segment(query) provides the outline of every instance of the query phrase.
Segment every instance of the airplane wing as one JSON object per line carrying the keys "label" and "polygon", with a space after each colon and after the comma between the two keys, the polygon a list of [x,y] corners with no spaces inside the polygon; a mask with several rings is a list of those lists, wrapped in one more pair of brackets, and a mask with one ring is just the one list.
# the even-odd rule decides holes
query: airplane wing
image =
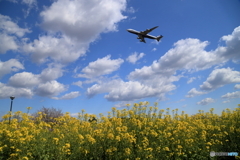
{"label": "airplane wing", "polygon": [[148,29],[144,31],[139,32],[143,35],[146,35],[150,32],[158,27],[159,26],[157,26],[150,29]]}
{"label": "airplane wing", "polygon": [[139,38],[141,43],[142,42],[146,43],[146,42],[143,36],[142,35],[138,35],[138,40]]}

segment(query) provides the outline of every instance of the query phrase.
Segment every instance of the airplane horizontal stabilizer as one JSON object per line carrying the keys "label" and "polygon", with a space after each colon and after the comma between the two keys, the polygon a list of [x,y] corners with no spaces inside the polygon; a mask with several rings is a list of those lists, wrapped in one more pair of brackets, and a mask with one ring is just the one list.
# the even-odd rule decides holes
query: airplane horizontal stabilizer
{"label": "airplane horizontal stabilizer", "polygon": [[159,43],[160,39],[164,36],[161,35],[156,38],[156,39]]}

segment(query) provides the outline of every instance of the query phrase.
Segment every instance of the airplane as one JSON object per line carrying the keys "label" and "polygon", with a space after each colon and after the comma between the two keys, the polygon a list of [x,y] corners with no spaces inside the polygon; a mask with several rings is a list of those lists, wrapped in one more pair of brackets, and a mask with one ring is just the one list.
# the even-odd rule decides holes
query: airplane
{"label": "airplane", "polygon": [[148,29],[144,31],[139,31],[141,32],[131,29],[127,29],[128,32],[138,35],[137,39],[140,39],[140,43],[141,42],[147,43],[146,42],[144,38],[156,39],[157,41],[161,41],[159,40],[164,36],[161,35],[156,37],[148,34],[150,32],[157,28],[159,26],[155,26],[157,27],[154,27],[150,29]]}

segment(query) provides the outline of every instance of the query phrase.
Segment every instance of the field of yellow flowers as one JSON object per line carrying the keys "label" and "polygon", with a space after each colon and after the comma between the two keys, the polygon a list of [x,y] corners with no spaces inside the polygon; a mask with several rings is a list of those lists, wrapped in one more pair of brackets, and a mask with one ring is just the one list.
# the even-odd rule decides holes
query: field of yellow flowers
{"label": "field of yellow flowers", "polygon": [[[240,107],[233,110],[226,109],[221,115],[214,114],[212,109],[206,113],[200,110],[198,114],[191,116],[183,112],[179,114],[177,109],[170,111],[170,109],[165,110],[159,110],[156,106],[150,107],[148,102],[135,103],[133,107],[128,104],[127,109],[119,110],[115,108],[104,117],[102,113],[98,116],[86,114],[84,110],[79,114],[78,118],[72,117],[67,112],[64,116],[57,118],[52,122],[44,122],[42,119],[45,115],[41,113],[35,119],[26,113],[16,112],[14,114],[22,117],[21,122],[13,118],[10,124],[8,120],[10,115],[2,116],[3,120],[0,124],[0,160],[82,160],[143,160],[147,159],[160,160],[162,159],[167,160],[200,160],[215,159],[218,157],[210,157],[210,151],[221,152],[236,152],[240,153]],[[90,122],[88,121],[94,117],[98,120]]]}

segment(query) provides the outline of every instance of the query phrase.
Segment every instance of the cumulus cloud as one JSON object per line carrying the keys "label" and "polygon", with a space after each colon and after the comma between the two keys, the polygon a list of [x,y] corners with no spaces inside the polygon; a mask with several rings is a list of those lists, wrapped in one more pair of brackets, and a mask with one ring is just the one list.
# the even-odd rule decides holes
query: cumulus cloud
{"label": "cumulus cloud", "polygon": [[[10,85],[14,87],[20,87],[31,88],[42,83],[44,83],[50,81],[55,80],[62,76],[63,76],[63,70],[61,65],[52,65],[50,64],[47,68],[43,69],[41,73],[39,74],[34,74],[30,72],[24,72],[18,73],[10,77],[9,82],[8,81],[9,85]],[[14,68],[13,69],[14,71]]]}
{"label": "cumulus cloud", "polygon": [[67,90],[67,86],[65,86],[65,85],[58,82],[54,80],[52,81],[41,84],[39,84],[35,90],[35,93],[40,96],[48,97],[52,97],[57,95],[62,92]]}
{"label": "cumulus cloud", "polygon": [[68,88],[64,85],[56,81],[59,77],[63,76],[63,70],[61,65],[51,64],[49,64],[47,68],[43,69],[41,73],[40,74],[36,74],[29,72],[25,72],[17,73],[10,77],[7,86],[18,89],[23,88],[26,90],[30,90],[31,92],[40,96],[47,97],[55,96],[64,91]]}
{"label": "cumulus cloud", "polygon": [[12,22],[11,18],[9,16],[5,16],[0,14],[0,53],[3,54],[7,52],[9,50],[17,50],[19,47],[18,43],[18,38],[20,38],[24,36],[25,34],[30,32],[30,30],[26,29],[20,28],[16,23]]}
{"label": "cumulus cloud", "polygon": [[19,27],[16,23],[12,22],[11,18],[9,16],[5,16],[0,14],[0,24],[1,32],[9,34],[13,34],[19,37],[23,37],[25,34],[26,33],[31,32],[27,29],[24,29]]}
{"label": "cumulus cloud", "polygon": [[32,73],[28,72],[21,72],[16,74],[11,77],[10,77],[9,81],[9,85],[14,87],[25,88],[31,88],[39,84],[40,82],[39,75],[36,75]]}
{"label": "cumulus cloud", "polygon": [[192,83],[196,78],[197,77],[193,77],[189,78],[189,80],[187,82],[187,84]]}
{"label": "cumulus cloud", "polygon": [[240,84],[236,84],[234,87],[234,89],[240,89]]}
{"label": "cumulus cloud", "polygon": [[193,39],[189,38],[190,39],[180,40],[174,44],[174,48],[171,49],[157,61],[154,61],[151,66],[144,66],[143,68],[139,69],[135,69],[135,71],[130,73],[129,77],[136,77],[140,78],[149,77],[149,74],[152,74],[173,75],[175,74],[177,70],[184,70],[197,71],[207,69],[215,65],[223,62],[223,59],[219,58],[216,54],[210,52],[206,52],[204,49],[208,44],[208,42],[201,42],[201,41],[197,39]]}
{"label": "cumulus cloud", "polygon": [[186,97],[191,98],[199,95],[206,94],[208,93],[206,92],[197,91],[196,88],[192,88],[188,93],[186,96]]}
{"label": "cumulus cloud", "polygon": [[126,60],[131,63],[134,64],[146,54],[142,53],[139,53],[139,55],[136,51],[135,53],[131,54]]}
{"label": "cumulus cloud", "polygon": [[236,27],[232,33],[233,34],[227,35],[222,37],[221,40],[225,41],[226,45],[225,47],[218,47],[215,52],[216,52],[226,59],[233,59],[231,60],[235,61],[240,59],[239,49],[240,51],[240,44],[239,46],[240,40],[240,26],[238,27]]}
{"label": "cumulus cloud", "polygon": [[69,0],[59,0],[54,2],[51,6],[42,12],[40,14],[43,19],[43,25],[46,30],[50,30],[55,32],[61,31],[66,35],[70,37],[78,39],[79,42],[86,42],[88,43],[94,41],[98,35],[102,32],[115,31],[117,30],[117,23],[122,20],[126,18],[126,17],[122,15],[122,11],[126,10],[126,0],[93,0],[89,2],[88,0],[75,1]]}
{"label": "cumulus cloud", "polygon": [[84,55],[87,48],[87,44],[80,44],[77,42],[66,36],[54,37],[50,35],[46,35],[48,36],[40,36],[38,40],[37,39],[32,42],[28,43],[27,43],[23,46],[23,50],[26,52],[31,54],[32,61],[40,64],[43,63],[48,62],[51,60],[58,63],[67,64],[74,61],[78,59],[79,57]]}
{"label": "cumulus cloud", "polygon": [[46,67],[41,73],[39,76],[40,76],[41,80],[45,82],[48,81],[54,80],[58,78],[63,76],[63,70],[61,65],[49,65],[47,69]]}
{"label": "cumulus cloud", "polygon": [[199,102],[196,103],[199,105],[209,105],[207,104],[215,102],[214,99],[210,98],[206,98],[204,99]]}
{"label": "cumulus cloud", "polygon": [[223,86],[227,84],[235,83],[239,83],[240,81],[240,73],[239,71],[235,71],[228,67],[229,68],[226,68],[216,69],[212,71],[206,81],[201,85],[200,86],[201,89],[207,91],[211,91]]}
{"label": "cumulus cloud", "polygon": [[170,91],[175,89],[174,85],[167,84],[169,85],[164,85],[158,84],[162,87],[155,87],[141,83],[137,81],[131,81],[125,82],[119,79],[115,79],[107,82],[103,82],[99,84],[95,84],[91,87],[87,89],[87,94],[89,98],[93,97],[94,95],[102,93],[107,93],[108,91],[108,94],[104,96],[107,100],[112,101],[130,101],[148,97],[154,97],[163,98],[163,94]]}
{"label": "cumulus cloud", "polygon": [[4,54],[5,53],[9,50],[16,50],[18,49],[18,45],[16,41],[16,38],[14,36],[10,36],[4,33],[2,35],[0,32],[0,53]]}
{"label": "cumulus cloud", "polygon": [[82,87],[83,82],[81,81],[76,81],[78,82],[73,82],[72,85],[76,85],[80,87]]}
{"label": "cumulus cloud", "polygon": [[98,77],[104,75],[109,74],[119,69],[120,65],[125,61],[120,58],[111,60],[110,57],[112,56],[108,55],[107,56],[100,59],[99,57],[96,61],[92,62],[90,62],[88,66],[82,69],[81,72],[84,74],[78,74],[77,77],[92,78]]}
{"label": "cumulus cloud", "polygon": [[10,86],[7,85],[0,82],[0,99],[3,99],[8,98],[13,95],[16,97],[21,97],[30,98],[34,95],[31,89],[25,88],[17,88]]}
{"label": "cumulus cloud", "polygon": [[117,31],[117,23],[126,18],[122,13],[126,8],[126,0],[94,0],[90,2],[86,0],[77,1],[67,0],[57,0],[49,7],[40,13],[41,18],[42,17],[43,21],[41,25],[49,34],[42,36],[32,42],[25,44],[23,48],[24,52],[30,53],[33,61],[39,63],[44,63],[50,60],[64,64],[67,64],[76,60],[80,57],[85,55],[90,43],[94,41],[98,38],[100,34],[104,32]]}
{"label": "cumulus cloud", "polygon": [[78,91],[74,91],[76,92],[71,92],[66,94],[61,97],[52,97],[52,99],[61,100],[67,100],[76,98],[81,95],[80,94]]}
{"label": "cumulus cloud", "polygon": [[240,91],[235,91],[237,92],[228,93],[220,97],[223,98],[232,99],[236,98],[240,98]]}
{"label": "cumulus cloud", "polygon": [[17,59],[10,59],[10,60],[3,62],[0,60],[0,78],[7,74],[11,73],[12,72],[16,72],[22,69],[24,69],[23,63],[22,65]]}

